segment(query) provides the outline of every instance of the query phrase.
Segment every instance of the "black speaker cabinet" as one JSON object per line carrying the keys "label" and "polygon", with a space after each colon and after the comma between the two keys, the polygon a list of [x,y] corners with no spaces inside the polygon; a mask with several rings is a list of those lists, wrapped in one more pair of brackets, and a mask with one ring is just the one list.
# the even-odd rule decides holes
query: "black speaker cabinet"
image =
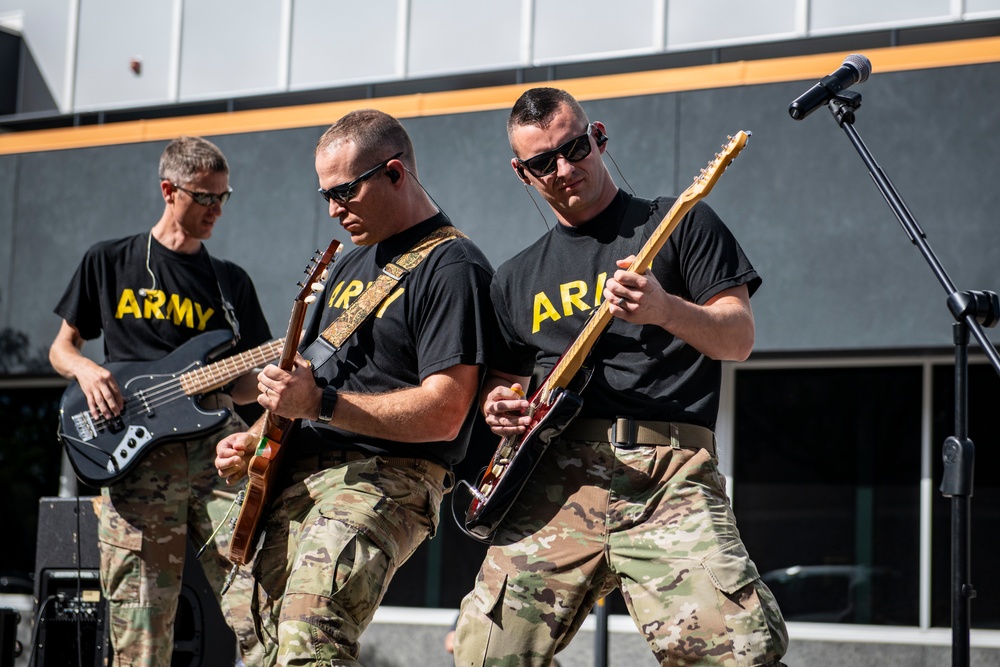
{"label": "black speaker cabinet", "polygon": [[[35,667],[102,667],[110,662],[106,602],[101,594],[98,577],[99,557],[97,530],[100,498],[94,497],[41,498],[35,569],[35,592],[38,628]],[[226,624],[210,586],[195,557],[195,550],[189,542],[183,574],[183,583],[175,622],[174,645],[171,667],[212,667],[233,665],[238,654],[235,636]]]}
{"label": "black speaker cabinet", "polygon": [[17,639],[17,629],[20,622],[20,615],[17,610],[10,608],[0,608],[0,667],[14,667],[16,658],[21,654],[21,648]]}

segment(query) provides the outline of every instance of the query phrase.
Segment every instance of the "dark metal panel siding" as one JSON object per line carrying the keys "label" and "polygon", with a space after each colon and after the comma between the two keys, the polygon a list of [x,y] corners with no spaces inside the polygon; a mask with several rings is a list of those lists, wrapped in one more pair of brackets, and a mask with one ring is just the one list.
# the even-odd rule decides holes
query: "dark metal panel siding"
{"label": "dark metal panel siding", "polygon": [[[847,138],[824,108],[800,123],[787,117],[787,103],[814,82],[809,81],[587,102],[590,118],[607,123],[609,151],[640,196],[680,193],[736,129],[752,130],[752,141],[706,199],[733,229],[765,280],[754,302],[758,333],[756,351],[768,352],[948,347],[952,338],[944,291],[892,216]],[[1000,208],[995,162],[1000,124],[1000,63],[955,68],[875,75],[857,89],[865,97],[855,125],[912,210],[959,289],[1000,289],[997,213]],[[36,341],[47,344],[59,324],[51,311],[87,245],[99,239],[149,229],[162,210],[154,173],[164,142],[22,155],[16,220],[7,223],[9,204],[0,205],[0,232],[15,241],[11,289],[10,317]],[[284,331],[297,280],[312,250],[336,238],[349,241],[317,194],[312,151],[324,127],[213,137],[229,158],[235,193],[208,248],[212,253],[239,261],[253,276],[275,334]],[[503,110],[403,120],[415,143],[420,179],[444,210],[498,265],[544,232],[545,226],[521,183],[512,174]],[[11,193],[11,159],[0,160],[0,192]],[[550,226],[556,222],[542,199],[534,195]],[[41,257],[51,269],[39,273]]]}
{"label": "dark metal panel siding", "polygon": [[11,311],[12,297],[10,286],[12,275],[12,269],[11,264],[14,253],[14,217],[16,209],[16,172],[19,157],[15,156],[0,157],[0,268],[0,316],[0,330],[11,325],[8,315]]}

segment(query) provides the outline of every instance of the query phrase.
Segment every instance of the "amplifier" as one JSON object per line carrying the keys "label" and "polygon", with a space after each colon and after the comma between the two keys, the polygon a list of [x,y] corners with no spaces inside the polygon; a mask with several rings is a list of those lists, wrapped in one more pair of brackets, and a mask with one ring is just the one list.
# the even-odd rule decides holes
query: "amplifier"
{"label": "amplifier", "polygon": [[97,570],[48,569],[41,572],[41,579],[38,583],[39,593],[38,624],[34,663],[37,667],[88,666],[100,667],[106,664],[107,653],[106,604],[100,592]]}
{"label": "amplifier", "polygon": [[[36,645],[38,659],[32,667],[86,667],[103,665],[112,652],[110,648],[106,603],[100,591],[98,568],[100,560],[97,538],[100,497],[47,498],[40,499],[38,540],[36,546],[35,595],[38,606],[39,630]],[[174,649],[170,667],[215,667],[233,664],[238,654],[235,636],[226,624],[213,592],[195,556],[197,550],[188,542],[183,573],[183,581],[174,628]]]}

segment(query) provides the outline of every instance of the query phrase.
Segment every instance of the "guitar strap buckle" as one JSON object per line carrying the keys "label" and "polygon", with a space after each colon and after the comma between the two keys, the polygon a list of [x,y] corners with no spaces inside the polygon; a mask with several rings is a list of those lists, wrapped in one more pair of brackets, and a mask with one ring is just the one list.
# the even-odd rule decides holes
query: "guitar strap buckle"
{"label": "guitar strap buckle", "polygon": [[310,344],[302,354],[303,357],[309,361],[315,371],[327,363],[336,353],[338,348],[333,345],[322,336],[320,336]]}
{"label": "guitar strap buckle", "polygon": [[637,446],[638,430],[639,424],[633,417],[617,417],[611,426],[609,440],[612,445],[617,448],[633,448]]}

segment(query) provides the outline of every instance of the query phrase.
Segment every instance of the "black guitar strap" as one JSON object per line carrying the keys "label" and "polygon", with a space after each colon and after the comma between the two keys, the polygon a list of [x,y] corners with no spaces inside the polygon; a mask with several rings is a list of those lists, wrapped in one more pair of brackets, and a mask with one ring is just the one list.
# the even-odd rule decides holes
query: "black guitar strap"
{"label": "black guitar strap", "polygon": [[239,324],[233,304],[231,285],[227,268],[222,260],[217,260],[214,256],[209,255],[219,290],[223,306],[223,313],[226,320],[229,324],[234,334],[233,345],[236,345],[240,341]]}

